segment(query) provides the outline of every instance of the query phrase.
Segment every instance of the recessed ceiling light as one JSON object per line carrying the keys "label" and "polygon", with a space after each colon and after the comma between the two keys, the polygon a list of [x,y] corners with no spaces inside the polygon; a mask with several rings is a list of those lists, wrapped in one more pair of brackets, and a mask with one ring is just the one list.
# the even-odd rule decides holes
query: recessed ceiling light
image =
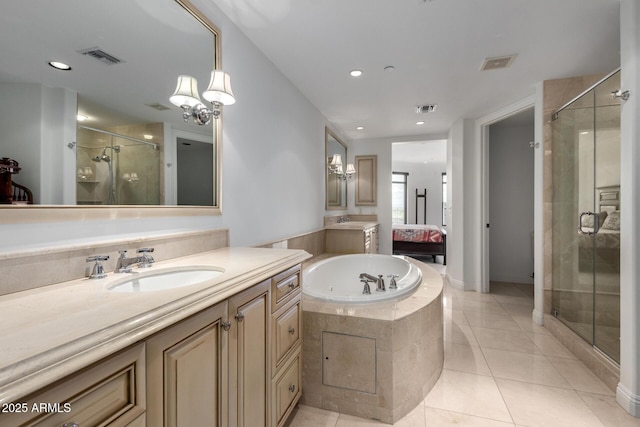
{"label": "recessed ceiling light", "polygon": [[71,70],[71,66],[65,63],[57,61],[51,61],[47,63],[52,67],[57,69],[60,70],[66,71]]}
{"label": "recessed ceiling light", "polygon": [[149,134],[145,134],[143,135],[144,139],[148,140],[152,140],[153,139],[153,135]]}
{"label": "recessed ceiling light", "polygon": [[88,120],[88,116],[83,115],[81,114],[77,114],[77,121],[82,122]]}
{"label": "recessed ceiling light", "polygon": [[356,129],[359,130],[364,130],[364,127],[362,126],[357,126]]}
{"label": "recessed ceiling light", "polygon": [[425,122],[423,121],[418,121],[417,120],[416,125],[424,125]]}
{"label": "recessed ceiling light", "polygon": [[359,77],[363,74],[362,70],[356,69],[355,69],[351,71],[350,74],[353,77]]}
{"label": "recessed ceiling light", "polygon": [[387,71],[392,72],[390,71],[395,71],[395,67],[393,65],[389,65],[384,67],[384,70]]}
{"label": "recessed ceiling light", "polygon": [[583,131],[579,133],[582,135],[586,135],[590,133],[587,131]]}

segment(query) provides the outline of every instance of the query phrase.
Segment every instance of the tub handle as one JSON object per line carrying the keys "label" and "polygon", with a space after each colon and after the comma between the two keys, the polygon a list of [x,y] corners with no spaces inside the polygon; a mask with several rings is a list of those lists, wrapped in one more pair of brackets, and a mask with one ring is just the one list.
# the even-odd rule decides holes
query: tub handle
{"label": "tub handle", "polygon": [[389,288],[392,289],[397,289],[397,284],[395,279],[400,276],[397,274],[391,274],[386,277],[388,277],[392,280],[390,280]]}

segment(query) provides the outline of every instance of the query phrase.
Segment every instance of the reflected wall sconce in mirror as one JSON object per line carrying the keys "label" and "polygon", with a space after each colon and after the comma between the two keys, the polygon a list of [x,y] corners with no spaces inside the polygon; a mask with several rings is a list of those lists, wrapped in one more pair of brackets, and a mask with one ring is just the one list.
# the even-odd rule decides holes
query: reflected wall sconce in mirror
{"label": "reflected wall sconce in mirror", "polygon": [[183,109],[183,118],[186,123],[189,118],[193,118],[194,122],[200,125],[205,125],[209,123],[212,117],[218,119],[221,114],[221,106],[226,105],[231,105],[235,103],[235,98],[231,89],[230,80],[230,76],[221,70],[213,70],[211,73],[211,79],[208,87],[201,96],[212,104],[212,109],[207,108],[202,102],[199,95],[197,84],[197,79],[187,75],[179,75],[175,93],[170,98],[170,102]]}
{"label": "reflected wall sconce in mirror", "polygon": [[334,154],[330,162],[328,167],[329,173],[333,174],[337,174],[339,179],[346,181],[354,176],[356,172],[353,164],[347,164],[346,172],[343,172],[343,166],[341,156],[340,154]]}

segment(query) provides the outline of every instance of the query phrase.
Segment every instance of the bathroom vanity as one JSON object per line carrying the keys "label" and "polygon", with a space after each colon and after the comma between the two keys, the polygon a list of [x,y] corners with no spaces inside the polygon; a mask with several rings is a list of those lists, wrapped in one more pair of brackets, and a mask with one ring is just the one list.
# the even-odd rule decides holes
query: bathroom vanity
{"label": "bathroom vanity", "polygon": [[326,234],[326,243],[325,252],[330,253],[363,253],[374,254],[379,252],[379,239],[378,235],[379,229],[379,223],[370,221],[350,221],[346,222],[336,223],[325,226]]}
{"label": "bathroom vanity", "polygon": [[110,274],[104,279],[81,279],[2,296],[0,302],[3,321],[0,327],[0,426],[31,425],[81,427],[100,425],[127,426],[282,426],[301,396],[301,347],[302,329],[300,264],[310,256],[305,251],[249,248],[224,248],[199,254],[158,262],[147,271],[186,271],[194,266],[219,270],[220,274],[203,282],[181,287],[147,291],[116,291],[122,275]]}

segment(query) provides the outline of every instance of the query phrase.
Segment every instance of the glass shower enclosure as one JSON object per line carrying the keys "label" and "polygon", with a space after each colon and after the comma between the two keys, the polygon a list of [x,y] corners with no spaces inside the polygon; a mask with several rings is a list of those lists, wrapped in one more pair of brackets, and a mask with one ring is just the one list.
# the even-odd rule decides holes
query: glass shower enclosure
{"label": "glass shower enclosure", "polygon": [[157,205],[162,203],[161,153],[158,144],[146,141],[126,135],[78,125],[77,134],[76,171],[76,197],[78,205]]}
{"label": "glass shower enclosure", "polygon": [[552,124],[553,149],[552,154],[553,173],[552,222],[552,313],[581,337],[619,364],[620,356],[620,183],[620,100],[611,94],[620,89],[620,71],[611,74],[555,113]]}

